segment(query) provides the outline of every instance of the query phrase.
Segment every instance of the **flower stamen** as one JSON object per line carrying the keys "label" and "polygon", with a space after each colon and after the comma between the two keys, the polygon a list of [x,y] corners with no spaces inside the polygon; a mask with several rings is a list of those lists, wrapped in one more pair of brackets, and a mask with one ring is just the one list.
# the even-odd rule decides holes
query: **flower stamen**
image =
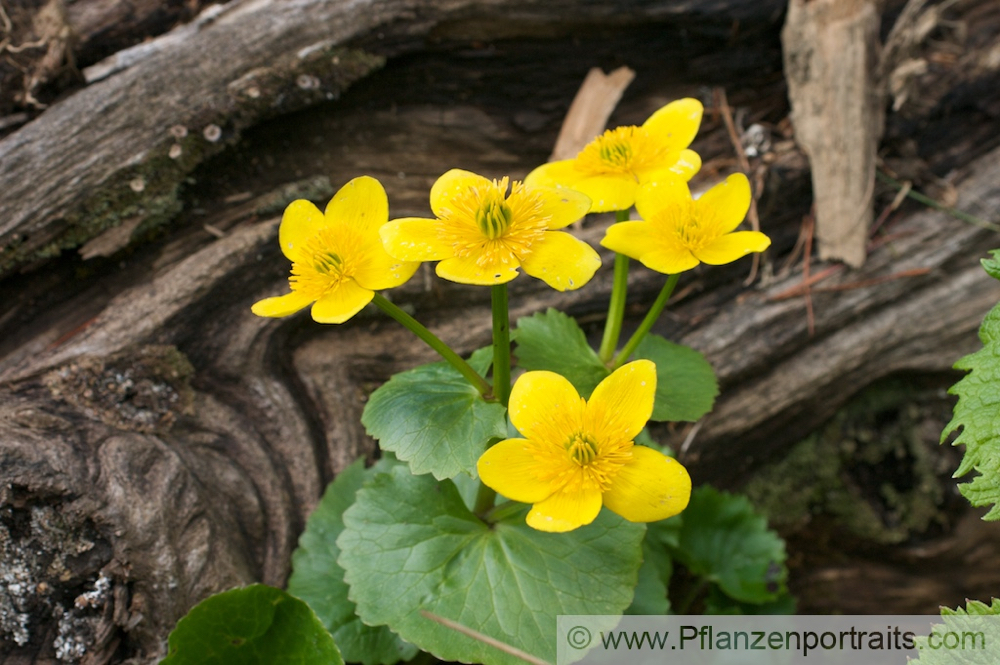
{"label": "flower stamen", "polygon": [[352,236],[346,229],[342,228],[337,231],[330,226],[319,230],[306,243],[302,249],[303,258],[292,265],[292,275],[289,279],[290,289],[318,300],[345,280],[353,279],[357,269],[357,259],[362,255],[360,239]]}

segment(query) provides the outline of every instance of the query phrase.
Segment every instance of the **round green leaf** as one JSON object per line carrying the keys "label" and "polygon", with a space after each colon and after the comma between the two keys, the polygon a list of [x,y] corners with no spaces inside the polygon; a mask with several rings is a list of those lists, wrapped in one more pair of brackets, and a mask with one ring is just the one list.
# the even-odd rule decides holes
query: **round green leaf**
{"label": "round green leaf", "polygon": [[168,638],[169,653],[160,665],[270,665],[277,663],[300,665],[344,665],[333,639],[307,604],[281,590],[263,585],[252,585],[211,596],[197,605],[179,622]]}
{"label": "round green leaf", "polygon": [[609,369],[604,365],[588,343],[585,334],[573,318],[550,307],[546,312],[519,319],[513,337],[517,344],[515,352],[518,366],[528,370],[548,370],[564,376],[577,390],[581,396],[588,398],[600,381],[609,375]]}
{"label": "round green leaf", "polygon": [[692,573],[703,576],[719,585],[723,592],[736,600],[758,604],[776,600],[784,591],[787,576],[785,543],[776,533],[768,529],[766,519],[755,512],[747,497],[717,491],[709,486],[700,486],[692,494],[690,503],[684,512],[678,547],[673,550],[675,560],[684,564]]}
{"label": "round green leaf", "polygon": [[635,357],[651,360],[656,364],[657,380],[656,396],[651,421],[696,421],[710,411],[719,392],[716,376],[711,366],[701,353],[686,346],[675,344],[657,335],[650,334],[645,337],[636,350]]}
{"label": "round green leaf", "polygon": [[428,476],[414,476],[400,466],[387,474],[379,474],[358,492],[355,504],[344,513],[345,528],[337,543],[342,551],[339,561],[362,620],[372,625],[386,624],[402,637],[443,660],[511,665],[524,663],[513,656],[425,618],[420,612],[425,610],[544,659],[555,661],[556,617],[561,614],[620,614],[631,602],[641,560],[642,525],[629,523],[605,510],[593,524],[568,533],[552,534],[533,530],[524,523],[524,512],[489,526],[469,512],[451,481],[436,482]]}
{"label": "round green leaf", "polygon": [[328,487],[320,503],[309,518],[306,528],[292,557],[293,571],[288,583],[288,591],[307,602],[336,641],[345,659],[349,662],[367,665],[388,665],[414,657],[418,651],[416,647],[403,641],[385,626],[368,627],[357,617],[355,605],[348,598],[348,586],[343,580],[344,572],[337,562],[340,552],[336,540],[344,528],[342,514],[354,502],[356,493],[365,481],[379,471],[389,469],[393,463],[385,460],[366,470],[363,458],[342,471]]}
{"label": "round green leaf", "polygon": [[[398,459],[408,462],[414,474],[432,473],[438,479],[450,478],[461,472],[476,476],[476,463],[491,439],[504,438],[506,433],[505,408],[498,403],[484,401],[475,388],[446,361],[421,366],[394,376],[371,395],[362,415],[362,423],[370,435],[379,440],[381,448],[395,453]],[[469,359],[470,364],[482,374],[489,366],[492,349],[480,349]]]}

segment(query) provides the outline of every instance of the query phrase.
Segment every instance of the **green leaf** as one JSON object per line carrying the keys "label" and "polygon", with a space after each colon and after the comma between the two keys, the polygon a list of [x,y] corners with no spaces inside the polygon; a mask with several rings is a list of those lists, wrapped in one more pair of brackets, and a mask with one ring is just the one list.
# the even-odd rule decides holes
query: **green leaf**
{"label": "green leaf", "polygon": [[654,361],[657,369],[657,388],[652,421],[696,421],[709,412],[719,391],[714,371],[702,354],[691,348],[673,343],[657,335],[650,334],[645,337],[636,350],[635,357]]}
{"label": "green leaf", "polygon": [[779,596],[775,600],[760,604],[742,602],[735,600],[724,593],[716,586],[712,586],[705,600],[703,615],[791,615],[795,614],[796,601],[794,596],[787,591]]}
{"label": "green leaf", "polygon": [[[471,384],[447,362],[437,362],[397,374],[372,394],[363,412],[362,422],[370,435],[379,440],[382,449],[392,451],[398,459],[408,462],[414,474],[432,473],[438,479],[450,478],[462,472],[475,476],[476,463],[491,440],[504,438],[506,433],[505,409],[502,405],[485,401]],[[489,367],[492,349],[480,349],[473,354],[468,362],[483,375]]]}
{"label": "green leaf", "polygon": [[989,253],[993,254],[991,259],[982,259],[981,262],[985,271],[993,278],[1000,280],[1000,250],[993,250]]}
{"label": "green leaf", "polygon": [[359,459],[340,473],[328,487],[320,503],[309,518],[306,528],[292,557],[293,571],[288,583],[288,591],[308,603],[336,641],[345,659],[349,662],[367,665],[391,665],[401,660],[409,660],[418,652],[417,648],[403,641],[385,626],[371,627],[366,625],[357,617],[355,605],[348,598],[349,587],[343,580],[344,572],[337,562],[340,552],[336,540],[344,528],[342,516],[345,510],[354,503],[356,493],[365,480],[397,463],[383,460],[369,470],[365,468],[363,459]]}
{"label": "green leaf", "polygon": [[[920,656],[915,660],[909,661],[917,665],[995,665],[1000,657],[1000,605],[1000,599],[993,598],[991,605],[987,605],[979,601],[967,601],[967,607],[952,609],[945,607],[941,608],[942,623],[934,625],[930,633],[935,636],[933,646],[928,644],[930,636],[919,636],[914,639]],[[961,640],[966,640],[966,648],[953,648],[961,644]]]}
{"label": "green leaf", "polygon": [[[952,419],[941,434],[942,443],[953,432],[960,428],[961,432],[952,445],[965,445],[965,454],[954,477],[961,477],[974,470],[980,474],[970,482],[959,485],[959,490],[974,507],[993,506],[982,519],[991,521],[1000,520],[1000,304],[987,314],[979,330],[982,349],[959,360],[953,367],[971,372],[950,388],[949,393],[958,396]],[[994,250],[994,260],[983,260],[983,265],[991,275],[1000,279],[1000,250]]]}
{"label": "green leaf", "polygon": [[564,376],[577,390],[582,397],[588,398],[598,383],[610,373],[587,342],[586,336],[573,318],[550,307],[546,312],[519,319],[513,337],[516,342],[517,365],[527,370],[548,370]]}
{"label": "green leaf", "polygon": [[787,575],[785,546],[783,540],[767,527],[766,519],[755,512],[747,498],[718,491],[708,486],[701,486],[692,493],[690,504],[684,512],[678,547],[673,552],[676,560],[684,564],[692,574],[703,576],[710,581],[718,584],[725,593],[736,600],[759,604],[775,600],[784,592]]}
{"label": "green leaf", "polygon": [[168,637],[169,653],[160,665],[269,665],[280,662],[301,665],[344,665],[333,639],[307,604],[279,589],[257,584],[217,594],[202,601],[180,620]]}
{"label": "green leaf", "polygon": [[420,614],[423,609],[554,663],[556,652],[556,617],[561,614],[620,614],[630,603],[637,580],[644,526],[627,522],[606,510],[592,524],[568,533],[552,534],[533,530],[524,523],[525,510],[489,526],[469,512],[451,481],[436,482],[428,476],[414,476],[400,466],[387,474],[378,474],[358,492],[356,502],[344,515],[345,529],[337,542],[342,551],[339,561],[362,620],[371,625],[386,624],[404,638],[442,660],[510,665],[523,663],[513,656],[433,622]]}
{"label": "green leaf", "polygon": [[642,544],[643,562],[639,572],[639,577],[632,603],[624,613],[628,615],[666,615],[671,607],[667,595],[667,589],[672,572],[672,560],[670,554],[656,543],[650,541],[649,531]]}

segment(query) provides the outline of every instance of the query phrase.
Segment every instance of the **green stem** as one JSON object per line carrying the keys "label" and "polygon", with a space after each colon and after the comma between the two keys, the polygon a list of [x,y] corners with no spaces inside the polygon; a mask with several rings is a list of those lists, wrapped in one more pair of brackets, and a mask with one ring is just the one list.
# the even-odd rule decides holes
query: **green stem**
{"label": "green stem", "polygon": [[[996,231],[1000,231],[1000,226],[969,214],[955,208],[944,206],[933,199],[912,189],[907,192],[907,196],[927,206],[941,211],[955,218],[985,229]],[[888,184],[898,190],[902,190],[904,185],[900,182],[881,171],[876,170],[876,175],[878,179]]]}
{"label": "green stem", "polygon": [[495,523],[507,518],[522,511],[525,504],[511,501],[506,501],[494,507],[482,516],[488,523]]}
{"label": "green stem", "polygon": [[707,579],[703,576],[699,576],[698,581],[688,592],[683,600],[675,607],[671,609],[679,615],[685,615],[689,611],[691,606],[708,585]]}
{"label": "green stem", "polygon": [[489,512],[493,509],[496,499],[496,492],[480,481],[480,483],[475,502],[473,513],[478,516],[485,518]]}
{"label": "green stem", "polygon": [[373,303],[435,350],[472,384],[482,396],[486,397],[491,394],[492,389],[488,382],[482,377],[464,360],[446,344],[411,316],[380,294],[376,292],[373,299]]}
{"label": "green stem", "polygon": [[615,358],[610,369],[616,369],[626,362],[642,340],[648,333],[659,317],[675,288],[679,278],[679,273],[669,276],[667,281],[656,300],[635,332]]}
{"label": "green stem", "polygon": [[[604,333],[598,355],[602,362],[607,363],[611,361],[615,351],[621,331],[626,301],[627,284],[629,263],[629,257],[616,253],[615,257],[613,286]],[[628,209],[621,211],[616,211],[616,222],[628,221],[629,217]]]}
{"label": "green stem", "polygon": [[491,286],[492,306],[494,359],[493,366],[493,376],[494,396],[502,405],[507,406],[511,388],[510,347],[509,332],[508,296],[506,283]]}

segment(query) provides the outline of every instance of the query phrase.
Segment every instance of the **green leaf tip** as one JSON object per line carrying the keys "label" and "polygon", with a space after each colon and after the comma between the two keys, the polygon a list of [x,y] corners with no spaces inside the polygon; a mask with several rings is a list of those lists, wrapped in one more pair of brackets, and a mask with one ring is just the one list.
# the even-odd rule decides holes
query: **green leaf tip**
{"label": "green leaf tip", "polygon": [[989,275],[995,279],[1000,280],[1000,249],[990,250],[992,258],[985,259],[981,259],[981,263],[984,269]]}

